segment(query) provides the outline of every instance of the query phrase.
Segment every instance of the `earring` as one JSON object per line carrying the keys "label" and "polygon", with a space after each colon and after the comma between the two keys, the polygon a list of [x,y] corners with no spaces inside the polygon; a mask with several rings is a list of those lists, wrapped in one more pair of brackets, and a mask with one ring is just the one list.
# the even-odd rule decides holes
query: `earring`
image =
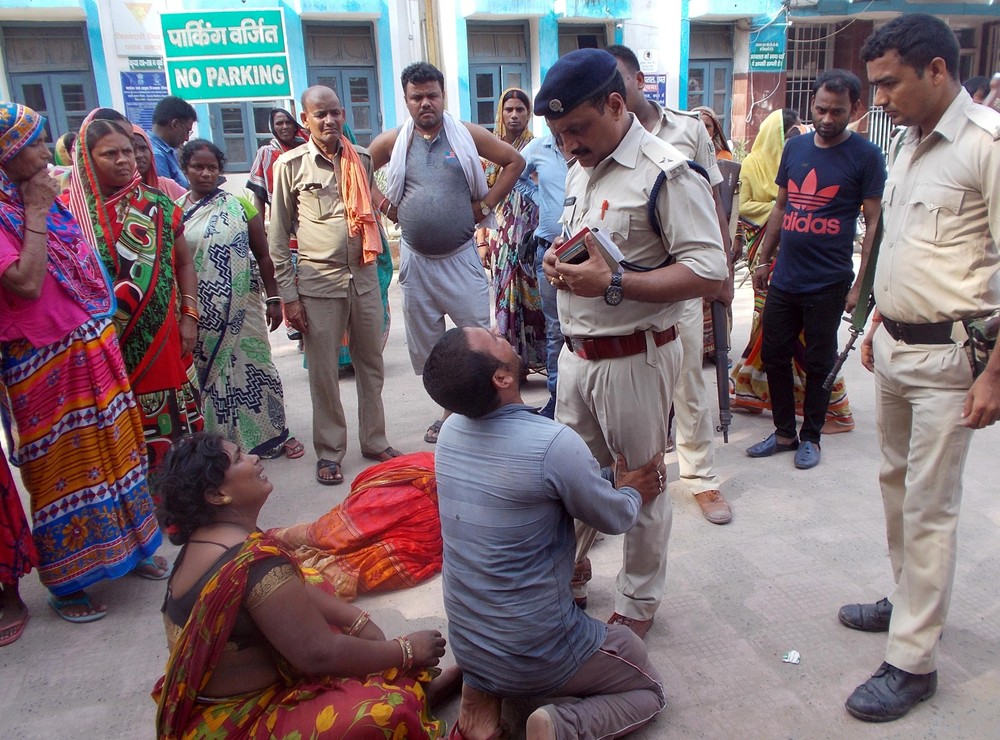
{"label": "earring", "polygon": [[231,497],[227,496],[223,496],[221,499],[222,504],[227,505],[231,503],[232,501]]}

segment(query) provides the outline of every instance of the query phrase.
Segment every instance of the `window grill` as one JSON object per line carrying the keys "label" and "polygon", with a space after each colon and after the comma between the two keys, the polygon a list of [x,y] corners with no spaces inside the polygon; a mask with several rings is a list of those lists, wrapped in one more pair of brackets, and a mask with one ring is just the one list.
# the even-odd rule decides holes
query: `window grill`
{"label": "window grill", "polygon": [[811,122],[810,103],[813,85],[820,72],[830,68],[833,49],[832,40],[834,24],[817,24],[815,25],[793,25],[788,29],[787,48],[786,91],[785,106],[797,111],[802,121],[807,123]]}

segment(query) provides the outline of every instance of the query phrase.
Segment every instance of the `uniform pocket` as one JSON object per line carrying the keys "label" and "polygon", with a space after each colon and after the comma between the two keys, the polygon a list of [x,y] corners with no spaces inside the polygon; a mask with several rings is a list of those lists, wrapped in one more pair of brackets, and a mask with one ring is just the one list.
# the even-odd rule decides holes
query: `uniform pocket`
{"label": "uniform pocket", "polygon": [[947,220],[961,215],[964,195],[961,191],[945,187],[928,185],[920,188],[920,192],[916,194],[910,206],[910,223],[914,233],[920,234],[926,238],[933,234],[933,240],[937,241],[946,235],[947,228],[945,224]]}

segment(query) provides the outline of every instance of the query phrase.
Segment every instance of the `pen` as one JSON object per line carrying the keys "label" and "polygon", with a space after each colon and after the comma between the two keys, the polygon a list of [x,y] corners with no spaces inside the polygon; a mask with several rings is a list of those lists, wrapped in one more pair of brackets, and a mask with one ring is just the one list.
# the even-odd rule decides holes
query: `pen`
{"label": "pen", "polygon": [[607,200],[603,200],[601,207],[600,218],[602,220],[604,220],[607,211],[609,207],[609,204]]}

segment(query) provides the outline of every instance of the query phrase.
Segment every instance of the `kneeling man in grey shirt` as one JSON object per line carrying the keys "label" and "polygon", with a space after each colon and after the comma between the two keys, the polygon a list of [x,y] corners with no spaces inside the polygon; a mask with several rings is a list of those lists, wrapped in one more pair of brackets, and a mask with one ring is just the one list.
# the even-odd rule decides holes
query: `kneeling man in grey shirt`
{"label": "kneeling man in grey shirt", "polygon": [[644,642],[625,626],[600,623],[575,605],[570,587],[575,557],[574,518],[608,534],[622,534],[635,524],[642,506],[662,493],[664,467],[661,454],[632,471],[621,457],[614,469],[601,469],[584,442],[571,428],[539,415],[519,397],[520,358],[507,341],[492,330],[459,327],[446,333],[434,346],[423,369],[423,382],[430,396],[451,413],[442,427],[435,456],[438,497],[444,544],[443,587],[450,642],[465,678],[457,734],[468,739],[500,736],[501,699],[511,697],[568,699],[541,707],[528,717],[527,738],[594,738],[618,736],[645,724],[663,708],[665,701],[659,675],[649,661]]}

